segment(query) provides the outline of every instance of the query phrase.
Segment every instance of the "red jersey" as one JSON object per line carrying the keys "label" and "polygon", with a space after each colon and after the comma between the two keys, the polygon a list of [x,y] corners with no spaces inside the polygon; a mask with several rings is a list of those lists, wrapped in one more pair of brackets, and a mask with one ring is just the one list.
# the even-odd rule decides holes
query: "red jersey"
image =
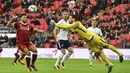
{"label": "red jersey", "polygon": [[[14,27],[16,30],[17,35],[16,33],[17,41],[17,43],[20,43],[25,44],[30,43],[30,35],[32,31],[33,33],[34,28],[30,25],[26,23],[18,22],[17,21],[14,25]],[[25,24],[26,24],[26,25],[25,26]]]}

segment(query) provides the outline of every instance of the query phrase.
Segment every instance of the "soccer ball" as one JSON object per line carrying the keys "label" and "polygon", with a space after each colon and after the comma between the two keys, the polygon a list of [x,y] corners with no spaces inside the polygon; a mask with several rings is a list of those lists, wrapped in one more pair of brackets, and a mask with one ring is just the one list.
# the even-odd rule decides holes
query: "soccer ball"
{"label": "soccer ball", "polygon": [[36,12],[37,10],[37,6],[35,5],[30,5],[28,8],[29,12]]}

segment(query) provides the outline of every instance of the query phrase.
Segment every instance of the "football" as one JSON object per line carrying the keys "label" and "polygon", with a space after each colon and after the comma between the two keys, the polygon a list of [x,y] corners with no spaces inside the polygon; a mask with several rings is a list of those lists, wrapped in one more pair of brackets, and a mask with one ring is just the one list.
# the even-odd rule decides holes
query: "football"
{"label": "football", "polygon": [[37,6],[35,5],[30,5],[28,8],[29,12],[36,12],[37,10]]}

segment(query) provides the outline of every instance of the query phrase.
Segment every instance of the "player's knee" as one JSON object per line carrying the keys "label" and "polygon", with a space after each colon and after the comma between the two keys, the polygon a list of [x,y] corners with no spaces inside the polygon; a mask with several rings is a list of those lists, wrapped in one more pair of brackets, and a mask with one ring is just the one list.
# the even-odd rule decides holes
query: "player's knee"
{"label": "player's knee", "polygon": [[109,46],[109,44],[107,44],[102,47],[104,48],[108,48]]}
{"label": "player's knee", "polygon": [[34,50],[33,53],[37,53],[37,50]]}
{"label": "player's knee", "polygon": [[73,51],[73,50],[69,50],[71,51],[67,51],[70,52],[72,55]]}
{"label": "player's knee", "polygon": [[92,50],[89,50],[89,54],[92,54],[93,53]]}
{"label": "player's knee", "polygon": [[98,51],[100,52],[95,52],[95,56],[100,56],[100,55],[102,51]]}
{"label": "player's knee", "polygon": [[68,48],[68,51],[71,53],[73,53],[73,49],[72,48]]}
{"label": "player's knee", "polygon": [[72,51],[68,51],[71,53],[73,53],[73,50],[70,50]]}
{"label": "player's knee", "polygon": [[35,48],[30,48],[30,49],[33,53],[37,53],[37,49]]}
{"label": "player's knee", "polygon": [[63,52],[61,53],[65,55],[66,53],[67,52]]}
{"label": "player's knee", "polygon": [[27,56],[31,56],[31,53],[29,52],[26,53]]}
{"label": "player's knee", "polygon": [[92,54],[92,52],[89,52],[89,54]]}
{"label": "player's knee", "polygon": [[62,48],[61,53],[65,55],[66,53],[65,49],[63,49]]}

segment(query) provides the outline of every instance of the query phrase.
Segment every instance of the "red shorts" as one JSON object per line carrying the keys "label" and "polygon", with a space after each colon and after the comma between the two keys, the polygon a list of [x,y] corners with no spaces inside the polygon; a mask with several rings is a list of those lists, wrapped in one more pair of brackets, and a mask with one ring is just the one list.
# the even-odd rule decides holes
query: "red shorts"
{"label": "red shorts", "polygon": [[18,49],[22,51],[26,48],[29,49],[30,46],[34,44],[31,42],[29,43],[18,43],[17,46],[18,44]]}

